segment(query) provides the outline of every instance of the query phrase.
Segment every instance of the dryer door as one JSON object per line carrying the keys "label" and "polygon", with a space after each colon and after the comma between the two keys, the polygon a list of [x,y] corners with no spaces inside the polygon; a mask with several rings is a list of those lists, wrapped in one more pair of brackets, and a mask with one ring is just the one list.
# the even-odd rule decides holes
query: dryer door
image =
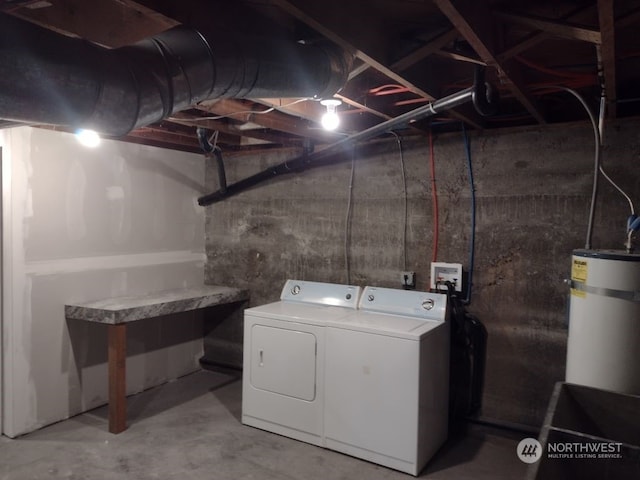
{"label": "dryer door", "polygon": [[250,377],[251,385],[255,388],[307,401],[314,401],[316,394],[316,362],[317,340],[314,334],[307,332],[286,329],[256,324],[252,326],[251,337],[251,357]]}

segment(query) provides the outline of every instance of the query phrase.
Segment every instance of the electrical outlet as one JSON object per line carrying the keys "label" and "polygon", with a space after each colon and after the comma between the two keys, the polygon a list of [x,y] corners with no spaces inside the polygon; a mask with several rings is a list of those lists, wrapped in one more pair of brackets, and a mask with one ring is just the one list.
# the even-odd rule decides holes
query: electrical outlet
{"label": "electrical outlet", "polygon": [[402,285],[404,289],[414,289],[416,285],[415,280],[415,272],[409,271],[405,271],[401,272],[401,285]]}
{"label": "electrical outlet", "polygon": [[445,282],[450,282],[454,287],[455,291],[462,292],[462,264],[458,263],[432,262],[431,265],[431,269],[430,288],[434,290],[446,290],[447,288]]}

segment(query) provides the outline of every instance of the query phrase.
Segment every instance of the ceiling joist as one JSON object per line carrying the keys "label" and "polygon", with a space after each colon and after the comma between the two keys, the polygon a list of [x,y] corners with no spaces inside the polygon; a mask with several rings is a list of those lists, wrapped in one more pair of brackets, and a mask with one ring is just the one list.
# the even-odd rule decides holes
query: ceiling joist
{"label": "ceiling joist", "polygon": [[458,37],[458,32],[454,29],[452,29],[441,35],[424,45],[420,47],[408,55],[393,63],[390,68],[397,73],[405,70],[422,60],[435,53],[449,44]]}
{"label": "ceiling joist", "polygon": [[105,0],[97,0],[90,2],[90,9],[84,0],[66,0],[54,2],[40,2],[36,3],[46,5],[39,8],[28,7],[16,9],[13,14],[24,19],[66,35],[76,36],[104,46],[115,48],[131,44],[164,31],[178,24],[178,22],[137,3],[131,0]]}
{"label": "ceiling joist", "polygon": [[[287,13],[307,25],[355,56],[390,79],[406,88],[411,92],[430,101],[436,100],[436,96],[396,72],[387,65],[388,60],[378,44],[380,36],[375,34],[376,30],[370,26],[362,25],[363,30],[366,26],[366,34],[357,29],[358,24],[351,22],[337,23],[331,20],[345,15],[345,11],[333,11],[333,7],[341,9],[345,7],[345,2],[306,2],[298,0],[273,0],[274,3]],[[453,110],[448,112],[453,117],[472,125],[477,128],[482,128],[478,122]]]}
{"label": "ceiling joist", "polygon": [[[488,119],[481,118],[470,103],[438,116],[439,123],[419,122],[412,129],[432,128],[438,131],[452,131],[460,127],[455,120],[460,119],[479,129],[563,121],[582,117],[583,111],[559,94],[553,101],[534,88],[563,84],[583,94],[593,94],[596,80],[594,62],[597,55],[599,79],[606,95],[608,118],[638,115],[640,102],[615,106],[620,97],[629,99],[640,75],[640,40],[634,33],[640,26],[639,0],[595,0],[575,2],[510,2],[506,0],[377,0],[373,2],[346,2],[342,0],[242,0],[231,2],[204,0],[93,0],[0,0],[0,14],[20,17],[54,31],[113,48],[136,42],[180,24],[204,31],[236,32],[257,39],[280,38],[320,45],[330,43],[355,60],[347,81],[335,96],[342,101],[342,133],[356,133],[403,114],[415,104],[424,104],[469,84],[473,63],[487,66],[488,81],[502,91],[501,111]],[[243,149],[260,143],[260,148],[332,143],[340,136],[321,130],[319,120],[326,109],[316,101],[300,101],[290,98],[265,98],[248,100],[208,100],[130,134],[124,140],[199,152],[196,126],[218,132],[218,144],[229,149]],[[0,128],[13,124],[0,118]]]}
{"label": "ceiling joist", "polygon": [[263,129],[248,129],[240,130],[238,127],[221,120],[213,120],[206,117],[193,115],[189,113],[181,112],[176,112],[169,119],[171,122],[187,126],[193,127],[195,132],[195,127],[201,127],[211,131],[215,131],[232,136],[241,137],[245,137],[258,140],[264,142],[286,145],[298,145],[302,142],[296,137],[292,137],[276,132],[270,132]]}
{"label": "ceiling joist", "polygon": [[201,102],[198,106],[199,109],[204,110],[220,117],[229,117],[235,120],[254,123],[270,129],[281,131],[302,137],[307,137],[325,143],[330,143],[335,140],[335,135],[329,133],[312,127],[308,121],[279,112],[275,111],[267,111],[266,107],[259,110],[255,108],[255,105],[244,103],[240,100],[228,99],[222,100],[209,100]]}
{"label": "ceiling joist", "polygon": [[540,123],[546,123],[545,119],[537,105],[537,101],[528,93],[520,77],[519,67],[510,62],[505,62],[498,59],[496,47],[494,43],[492,19],[489,4],[482,0],[434,0],[435,3],[486,64],[496,68],[503,82],[531,115]]}
{"label": "ceiling joist", "polygon": [[528,16],[504,12],[495,12],[494,15],[502,20],[518,24],[548,33],[554,36],[571,40],[577,40],[595,44],[602,44],[602,39],[600,32],[597,30],[578,25],[554,21],[532,16]]}
{"label": "ceiling joist", "polygon": [[[507,49],[499,55],[499,59],[504,61],[517,55],[522,52],[534,47],[549,38],[551,37],[547,32],[538,30],[529,35],[521,41]],[[569,12],[561,17],[558,21],[570,21],[577,20],[582,15],[591,10],[592,6],[580,7]]]}

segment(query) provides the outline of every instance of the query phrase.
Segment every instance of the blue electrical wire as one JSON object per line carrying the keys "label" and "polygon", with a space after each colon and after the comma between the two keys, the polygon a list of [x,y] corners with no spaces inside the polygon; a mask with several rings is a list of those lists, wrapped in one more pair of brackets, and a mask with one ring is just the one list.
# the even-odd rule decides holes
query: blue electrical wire
{"label": "blue electrical wire", "polygon": [[464,124],[462,122],[462,130],[468,167],[468,173],[471,196],[471,234],[470,241],[469,264],[468,284],[466,297],[463,301],[464,304],[469,304],[471,299],[472,281],[474,267],[475,253],[476,212],[476,200],[472,164],[469,140],[467,134]]}

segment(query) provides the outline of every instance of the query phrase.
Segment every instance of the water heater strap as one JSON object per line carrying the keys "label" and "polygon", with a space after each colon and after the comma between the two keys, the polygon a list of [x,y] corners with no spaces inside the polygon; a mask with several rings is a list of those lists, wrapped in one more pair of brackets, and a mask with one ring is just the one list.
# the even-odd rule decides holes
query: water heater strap
{"label": "water heater strap", "polygon": [[631,291],[619,290],[602,287],[596,287],[587,285],[583,283],[572,280],[570,283],[571,288],[580,291],[587,293],[615,298],[640,303],[640,291]]}

